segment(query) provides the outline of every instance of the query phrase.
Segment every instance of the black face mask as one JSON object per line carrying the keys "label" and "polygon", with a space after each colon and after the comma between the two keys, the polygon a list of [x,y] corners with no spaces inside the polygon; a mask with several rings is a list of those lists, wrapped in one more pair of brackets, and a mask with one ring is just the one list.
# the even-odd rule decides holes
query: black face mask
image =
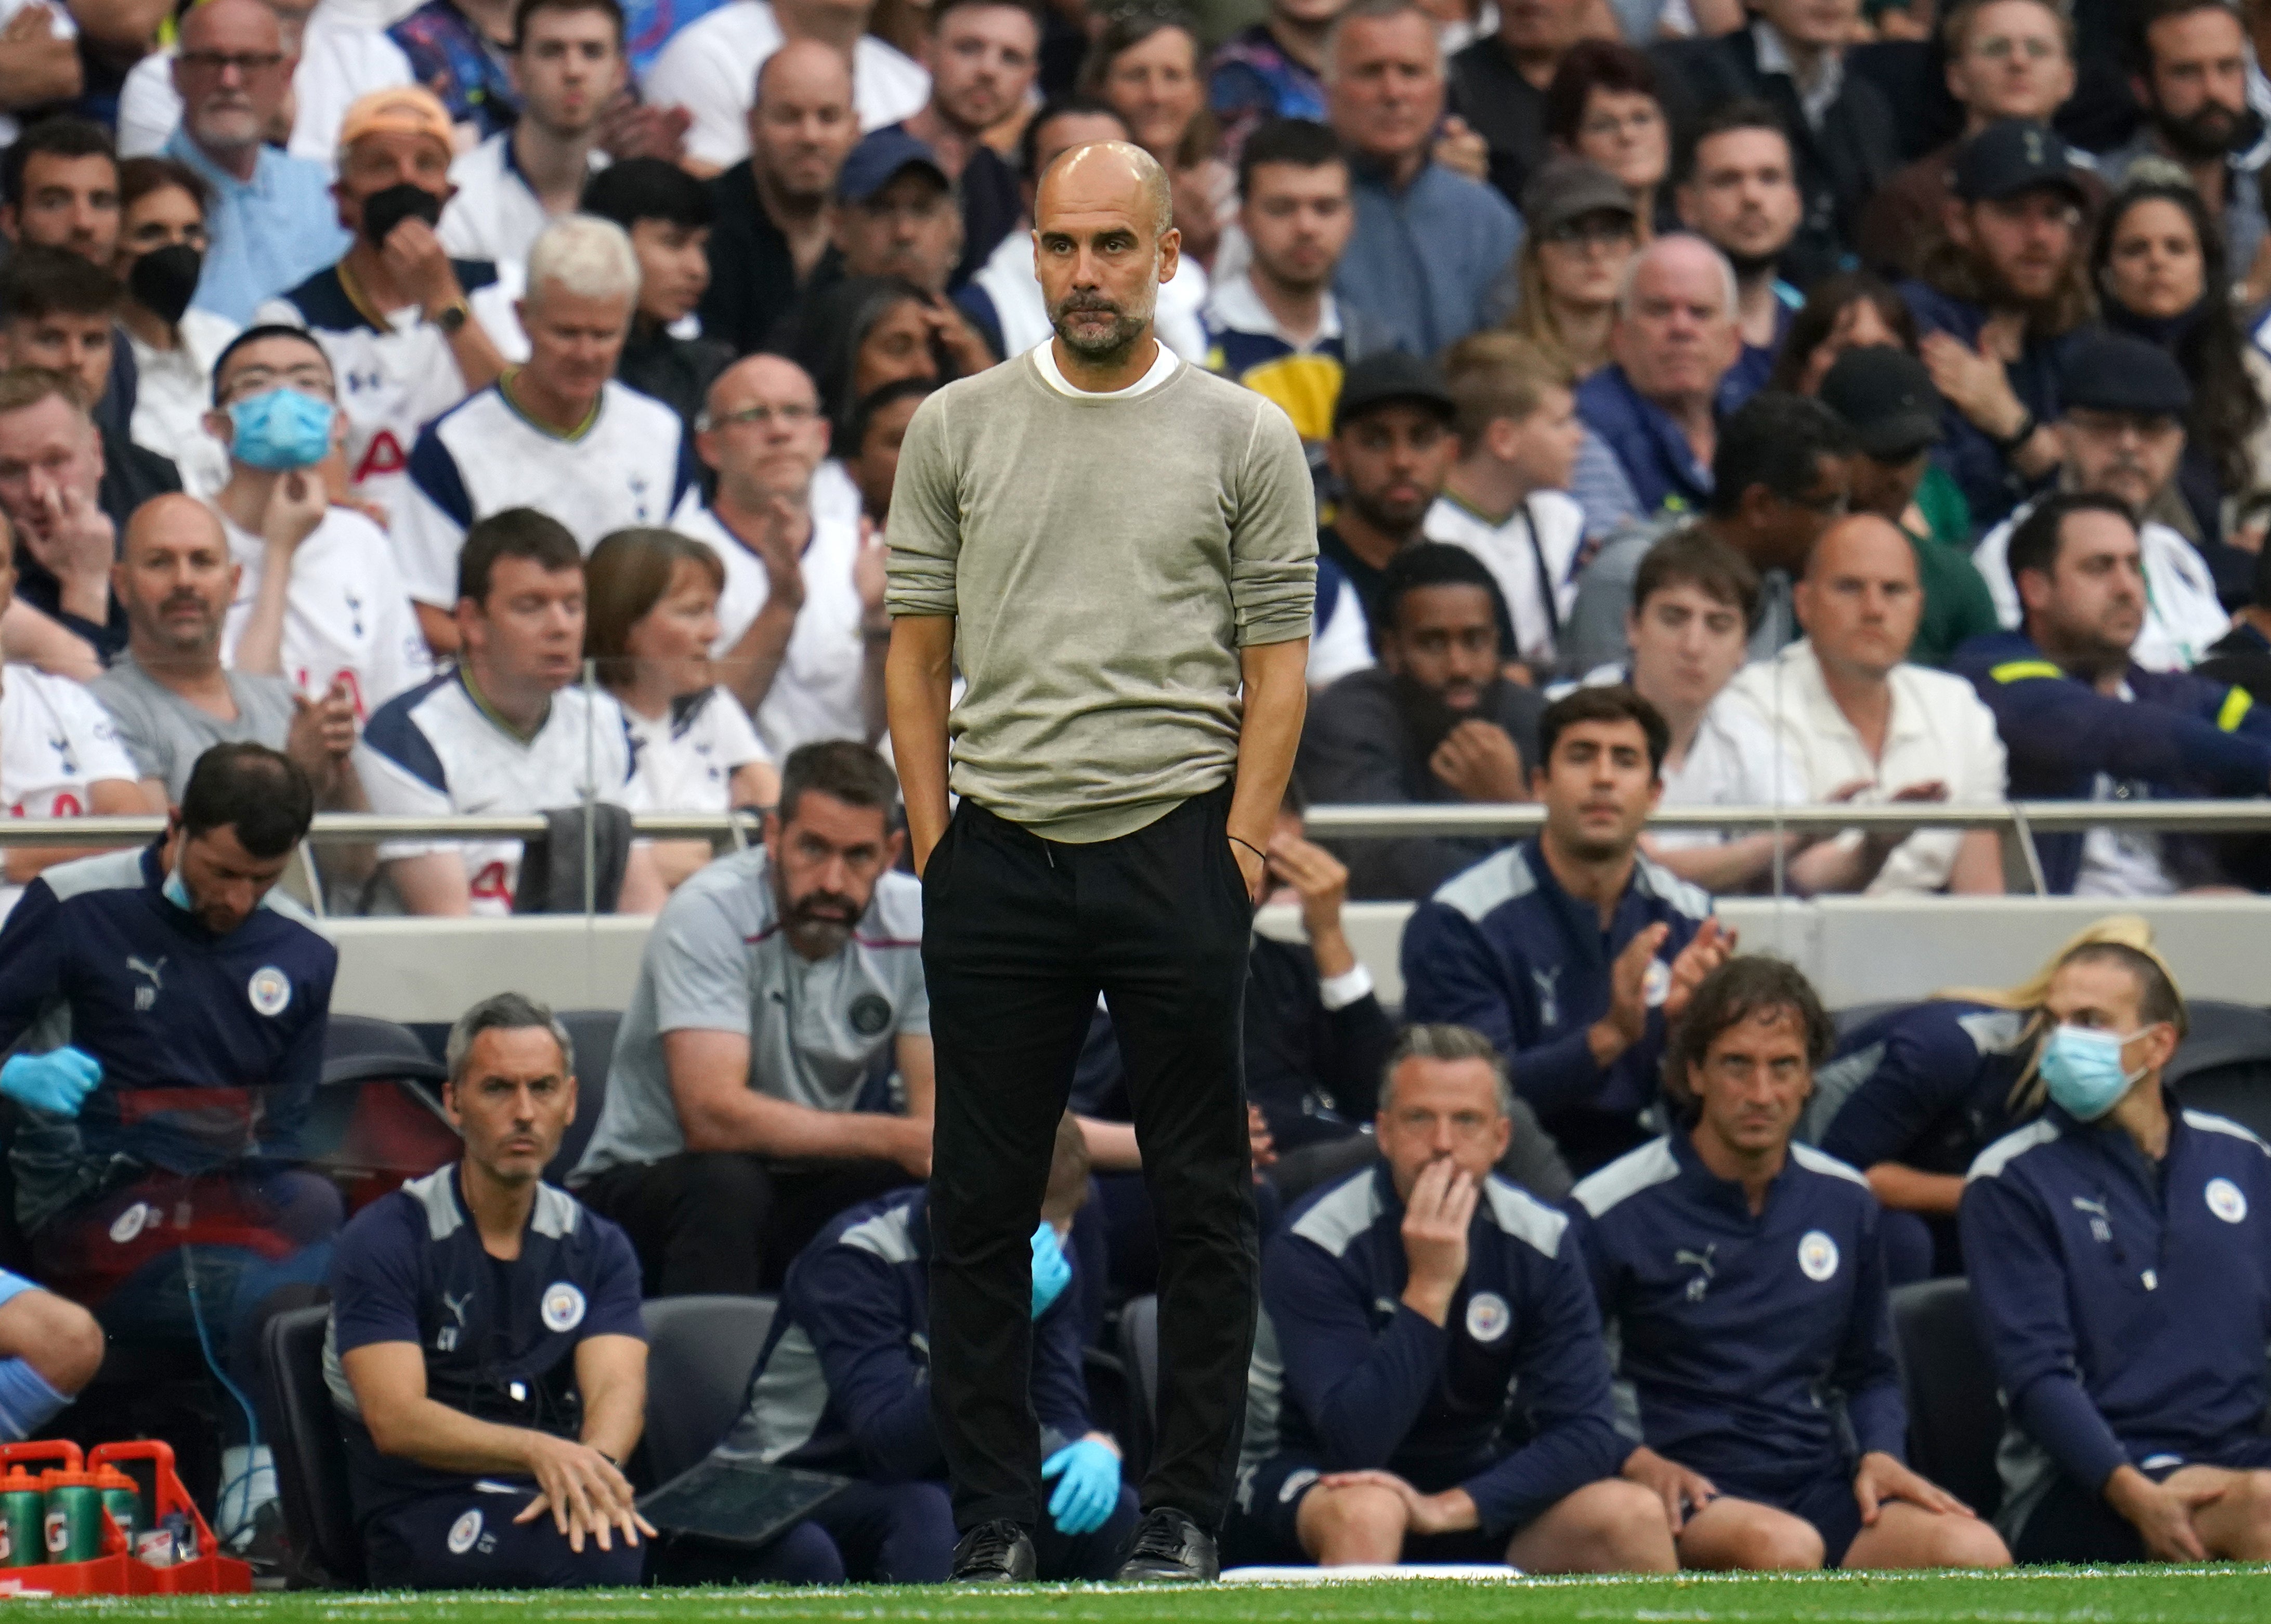
{"label": "black face mask", "polygon": [[130,297],[170,325],[178,322],[191,302],[201,275],[202,256],[197,249],[182,242],[145,253],[132,266],[127,278]]}
{"label": "black face mask", "polygon": [[444,205],[441,197],[406,181],[384,189],[362,200],[363,233],[374,246],[382,247],[394,227],[408,218],[422,219],[429,227],[437,225]]}

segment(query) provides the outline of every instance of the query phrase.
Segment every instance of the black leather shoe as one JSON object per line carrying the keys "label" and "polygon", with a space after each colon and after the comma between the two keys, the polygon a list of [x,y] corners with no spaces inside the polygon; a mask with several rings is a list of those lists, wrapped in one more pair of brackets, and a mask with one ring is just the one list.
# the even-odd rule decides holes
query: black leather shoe
{"label": "black leather shoe", "polygon": [[1011,1583],[1034,1581],[1036,1575],[1036,1555],[1031,1538],[1022,1527],[1007,1518],[985,1522],[961,1537],[954,1551],[950,1581],[957,1583]]}
{"label": "black leather shoe", "polygon": [[1169,1507],[1148,1512],[1136,1531],[1128,1556],[1115,1576],[1118,1582],[1127,1583],[1178,1583],[1214,1582],[1219,1576],[1219,1556],[1216,1540],[1186,1514]]}

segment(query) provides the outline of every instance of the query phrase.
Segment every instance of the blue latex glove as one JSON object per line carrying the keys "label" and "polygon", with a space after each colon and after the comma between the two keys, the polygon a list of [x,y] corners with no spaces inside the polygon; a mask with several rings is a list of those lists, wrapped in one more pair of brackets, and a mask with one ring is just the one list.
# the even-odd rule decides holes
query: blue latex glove
{"label": "blue latex glove", "polygon": [[1054,1227],[1045,1221],[1039,1225],[1031,1239],[1031,1315],[1036,1321],[1044,1315],[1070,1282],[1072,1267],[1065,1256]]}
{"label": "blue latex glove", "polygon": [[0,1065],[0,1091],[27,1106],[62,1116],[77,1117],[86,1095],[101,1080],[101,1066],[93,1057],[71,1046],[41,1054],[18,1054]]}
{"label": "blue latex glove", "polygon": [[1040,1471],[1044,1480],[1061,1477],[1048,1503],[1049,1515],[1060,1532],[1073,1537],[1101,1529],[1116,1507],[1121,1485],[1121,1458],[1098,1440],[1085,1438],[1061,1448],[1045,1461]]}

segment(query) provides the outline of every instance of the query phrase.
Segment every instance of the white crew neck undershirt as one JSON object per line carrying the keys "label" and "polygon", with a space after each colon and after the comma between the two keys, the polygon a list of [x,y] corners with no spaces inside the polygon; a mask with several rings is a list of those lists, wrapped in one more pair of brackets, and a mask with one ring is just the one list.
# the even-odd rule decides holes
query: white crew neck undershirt
{"label": "white crew neck undershirt", "polygon": [[1137,397],[1164,384],[1179,369],[1181,361],[1163,343],[1158,344],[1154,361],[1143,376],[1128,386],[1111,391],[1093,391],[1077,388],[1066,380],[1054,357],[1054,339],[1039,344],[1031,352],[1041,377],[1054,391],[1068,397],[1090,400],[1104,400]]}

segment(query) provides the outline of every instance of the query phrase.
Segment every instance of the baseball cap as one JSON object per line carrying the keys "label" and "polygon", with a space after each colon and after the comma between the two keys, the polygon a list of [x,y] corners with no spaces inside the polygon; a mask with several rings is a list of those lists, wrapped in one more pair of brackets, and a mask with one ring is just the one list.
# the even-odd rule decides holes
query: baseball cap
{"label": "baseball cap", "polygon": [[2159,346],[2124,333],[2099,332],[2082,339],[2066,359],[2059,382],[2061,406],[2179,418],[2188,411],[2193,399],[2190,383],[2174,358]]}
{"label": "baseball cap", "polygon": [[1942,438],[1942,401],[1924,363],[1903,350],[1888,345],[1847,350],[1832,366],[1820,385],[1819,399],[1848,424],[1865,454],[1883,462],[1901,462]]}
{"label": "baseball cap", "polygon": [[2000,200],[2038,188],[2055,188],[2067,192],[2078,205],[2086,206],[2090,200],[2074,155],[2063,140],[2045,125],[2032,121],[2003,120],[1991,125],[1962,147],[1955,159],[1951,177],[1954,194],[1963,201]]}
{"label": "baseball cap", "polygon": [[1566,159],[1548,162],[1531,179],[1522,195],[1522,211],[1529,231],[1546,234],[1588,214],[1612,211],[1631,220],[1636,214],[1632,197],[1626,186],[1599,165],[1582,160]]}
{"label": "baseball cap", "polygon": [[1393,403],[1409,403],[1430,408],[1448,422],[1456,411],[1455,404],[1439,370],[1433,362],[1396,350],[1371,354],[1347,367],[1335,407],[1331,428],[1336,435],[1352,420],[1382,406]]}
{"label": "baseball cap", "polygon": [[398,86],[367,93],[351,103],[339,125],[337,150],[343,154],[362,136],[384,132],[430,137],[439,141],[446,152],[454,152],[453,126],[449,115],[435,93],[419,86]]}
{"label": "baseball cap", "polygon": [[919,166],[934,175],[942,188],[951,189],[951,181],[929,146],[896,124],[869,132],[852,149],[838,175],[836,190],[838,201],[863,204],[908,167]]}

